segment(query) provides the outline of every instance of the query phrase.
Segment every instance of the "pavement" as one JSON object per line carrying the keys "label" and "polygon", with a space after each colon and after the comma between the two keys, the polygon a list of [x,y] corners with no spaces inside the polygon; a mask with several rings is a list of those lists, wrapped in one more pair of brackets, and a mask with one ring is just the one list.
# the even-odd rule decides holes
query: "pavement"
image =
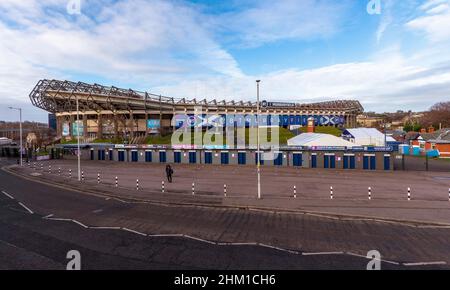
{"label": "pavement", "polygon": [[[450,226],[450,202],[449,198],[450,180],[450,172],[376,172],[305,169],[267,167],[262,169],[262,199],[257,200],[255,169],[249,166],[241,166],[175,165],[174,183],[168,183],[165,179],[164,165],[154,164],[83,161],[84,182],[80,182],[76,179],[77,169],[75,160],[52,160],[21,168],[15,166],[9,170],[35,180],[59,184],[64,187],[97,192],[117,198],[160,203],[183,204],[200,204],[212,206],[243,207],[281,211],[290,211],[350,218],[354,217],[403,222],[419,223]],[[115,187],[115,176],[117,176],[119,187]],[[139,190],[136,190],[136,179],[139,179]],[[333,187],[333,200],[330,194],[330,187]],[[408,188],[411,189],[410,201],[408,199]],[[164,194],[160,188],[164,180]],[[369,200],[369,187],[371,187],[371,199]],[[226,183],[226,198],[223,192]],[[294,198],[294,185],[296,189],[296,198]],[[100,183],[96,180],[100,173]],[[194,195],[191,193],[194,182]],[[73,171],[69,179],[69,170]]]}
{"label": "pavement", "polygon": [[100,192],[94,196],[91,192],[75,191],[22,178],[4,171],[0,172],[0,269],[60,269],[65,267],[67,250],[79,250],[82,256],[82,268],[87,269],[310,269],[365,269],[368,261],[365,257],[370,250],[377,250],[382,254],[382,269],[450,269],[450,227],[426,226],[358,219],[345,220],[312,215],[284,212],[266,211],[198,204],[173,205],[137,202],[110,197]]}

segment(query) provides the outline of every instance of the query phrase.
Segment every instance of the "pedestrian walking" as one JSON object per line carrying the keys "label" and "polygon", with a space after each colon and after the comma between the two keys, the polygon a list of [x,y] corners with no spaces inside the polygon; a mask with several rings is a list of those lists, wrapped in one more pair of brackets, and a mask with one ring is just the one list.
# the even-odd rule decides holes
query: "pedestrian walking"
{"label": "pedestrian walking", "polygon": [[173,171],[172,167],[170,165],[166,165],[166,175],[169,183],[172,183],[172,179]]}

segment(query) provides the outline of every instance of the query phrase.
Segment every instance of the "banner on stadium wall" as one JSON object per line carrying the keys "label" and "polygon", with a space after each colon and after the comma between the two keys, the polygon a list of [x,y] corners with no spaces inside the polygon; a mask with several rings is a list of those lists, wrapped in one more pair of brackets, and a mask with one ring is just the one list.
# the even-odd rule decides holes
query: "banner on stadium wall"
{"label": "banner on stadium wall", "polygon": [[84,130],[84,128],[83,121],[79,120],[81,121],[77,121],[73,122],[72,129],[72,135],[76,137],[79,136],[83,136]]}
{"label": "banner on stadium wall", "polygon": [[62,136],[66,137],[70,135],[70,124],[68,122],[64,122],[62,125]]}
{"label": "banner on stadium wall", "polygon": [[[221,123],[225,126],[248,127],[252,127],[257,126],[258,122],[256,115],[246,114],[231,114],[227,115],[223,114],[219,115],[209,115],[205,114],[201,115],[194,115],[176,115],[173,124],[177,129],[183,127],[205,127],[220,126]],[[315,126],[330,126],[345,125],[345,119],[343,116],[325,115],[273,115],[261,114],[260,121],[260,125],[274,125],[287,126],[292,125],[307,126],[307,122],[308,118],[314,118]]]}
{"label": "banner on stadium wall", "polygon": [[147,121],[147,127],[148,133],[153,134],[158,134],[161,126],[160,121],[159,119],[150,119],[148,120]]}

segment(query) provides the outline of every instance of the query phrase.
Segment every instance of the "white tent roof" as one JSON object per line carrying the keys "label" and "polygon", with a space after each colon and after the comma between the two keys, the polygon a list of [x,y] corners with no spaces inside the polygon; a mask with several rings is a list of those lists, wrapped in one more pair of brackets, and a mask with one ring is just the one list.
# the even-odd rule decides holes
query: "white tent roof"
{"label": "white tent roof", "polygon": [[304,133],[287,140],[288,146],[327,146],[348,147],[352,147],[356,146],[355,144],[338,137],[329,134],[311,133]]}
{"label": "white tent roof", "polygon": [[384,140],[384,134],[374,128],[354,128],[352,129],[347,129],[347,130],[355,139],[360,138],[383,138]]}

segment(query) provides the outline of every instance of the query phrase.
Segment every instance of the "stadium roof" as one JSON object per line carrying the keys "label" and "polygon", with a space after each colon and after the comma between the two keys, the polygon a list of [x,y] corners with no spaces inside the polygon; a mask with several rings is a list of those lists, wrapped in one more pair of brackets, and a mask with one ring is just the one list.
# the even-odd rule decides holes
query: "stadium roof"
{"label": "stadium roof", "polygon": [[[256,110],[256,102],[213,100],[209,101],[205,99],[201,100],[183,98],[179,99],[157,95],[145,92],[136,91],[131,89],[122,89],[113,86],[109,87],[96,84],[89,84],[81,82],[76,82],[44,79],[39,81],[30,94],[30,99],[33,105],[53,113],[76,111],[76,100],[78,97],[80,111],[116,111],[153,110],[179,111],[187,109],[191,110],[196,106],[200,106],[212,111],[231,109],[252,110]],[[334,101],[304,104],[297,103],[294,107],[290,106],[285,108],[281,107],[275,108],[278,110],[320,110],[326,113],[334,114],[334,112],[359,114],[363,112],[363,108],[359,102],[355,100],[339,100]]]}

